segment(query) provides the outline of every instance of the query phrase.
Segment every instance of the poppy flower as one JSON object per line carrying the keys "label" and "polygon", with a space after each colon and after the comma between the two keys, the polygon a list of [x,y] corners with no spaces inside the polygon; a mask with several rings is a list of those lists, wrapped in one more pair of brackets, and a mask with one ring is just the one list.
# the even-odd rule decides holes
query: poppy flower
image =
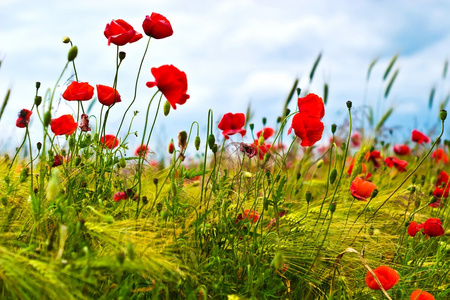
{"label": "poppy flower", "polygon": [[353,181],[350,188],[350,193],[351,191],[352,196],[358,200],[366,201],[366,199],[370,197],[375,189],[377,189],[376,185],[371,182],[363,180],[362,178],[358,177],[356,177]]}
{"label": "poppy flower", "polygon": [[365,160],[367,161],[371,161],[373,164],[375,169],[379,168],[380,166],[380,162],[382,159],[382,157],[380,151],[374,150],[372,151],[368,151],[365,156]]}
{"label": "poppy flower", "polygon": [[425,291],[418,289],[420,290],[416,290],[411,293],[410,300],[435,300],[434,296],[431,294]]}
{"label": "poppy flower", "polygon": [[423,229],[424,227],[423,233],[431,237],[442,236],[445,232],[444,228],[442,226],[442,221],[438,218],[428,218],[423,224]]}
{"label": "poppy flower", "polygon": [[449,196],[450,188],[449,176],[446,172],[442,170],[439,174],[437,178],[435,191],[433,193],[435,196],[440,198],[442,197],[446,198]]}
{"label": "poppy flower", "polygon": [[72,115],[68,114],[55,119],[52,119],[50,123],[51,129],[51,130],[56,136],[61,135],[69,135],[73,134],[76,130],[78,126],[78,124],[74,119]]}
{"label": "poppy flower", "polygon": [[126,200],[128,197],[126,193],[127,192],[121,191],[123,192],[118,192],[114,194],[113,199],[113,200],[117,202],[121,200]]}
{"label": "poppy flower", "polygon": [[241,128],[245,125],[245,115],[242,113],[235,113],[237,114],[230,113],[226,113],[222,118],[218,125],[218,128],[222,130],[222,133],[225,138],[225,139],[229,139],[229,136],[237,133],[241,134],[242,138],[246,133],[246,130]]}
{"label": "poppy flower", "polygon": [[251,223],[256,223],[258,221],[259,217],[259,213],[256,211],[252,211],[249,209],[245,209],[243,219],[246,219],[251,220]]}
{"label": "poppy flower", "polygon": [[31,111],[27,109],[22,109],[19,113],[18,119],[16,121],[16,126],[20,128],[25,128],[29,124],[31,115],[32,115],[32,111]]}
{"label": "poppy flower", "polygon": [[150,151],[150,148],[147,146],[145,145],[141,145],[137,147],[134,153],[135,156],[139,156],[146,157]]}
{"label": "poppy flower", "polygon": [[99,102],[104,105],[106,106],[110,106],[116,103],[121,102],[121,97],[118,91],[111,87],[103,85],[97,84],[99,85],[96,85],[97,89],[97,93]]}
{"label": "poppy flower", "polygon": [[399,158],[393,157],[386,157],[384,161],[386,165],[390,168],[395,167],[398,171],[403,172],[405,172],[406,171],[407,161],[398,159]]}
{"label": "poppy flower", "polygon": [[107,134],[103,137],[101,137],[100,142],[110,149],[112,149],[116,148],[119,144],[119,139],[115,137],[116,136],[109,134]]}
{"label": "poppy flower", "polygon": [[89,119],[88,115],[83,113],[82,116],[81,114],[79,129],[80,127],[81,131],[86,132],[91,131],[91,128],[89,126]]}
{"label": "poppy flower", "polygon": [[411,151],[411,150],[408,145],[404,144],[400,144],[398,145],[394,145],[393,149],[395,154],[399,155],[400,156],[408,155]]}
{"label": "poppy flower", "polygon": [[298,102],[299,112],[303,112],[307,114],[309,116],[315,118],[321,119],[323,118],[325,113],[323,99],[318,96],[315,94],[311,93],[303,97],[298,98]]}
{"label": "poppy flower", "polygon": [[62,165],[64,159],[63,158],[61,155],[56,155],[54,156],[54,160],[52,166],[52,167],[56,167]]}
{"label": "poppy flower", "polygon": [[430,138],[423,133],[417,130],[413,130],[412,133],[412,141],[417,142],[419,144],[424,143],[422,142],[428,143],[430,142]]}
{"label": "poppy flower", "polygon": [[257,153],[257,151],[256,147],[252,144],[240,143],[240,144],[239,148],[241,152],[243,152],[246,156],[250,158],[254,157]]}
{"label": "poppy flower", "polygon": [[305,147],[312,146],[318,141],[322,138],[324,127],[323,123],[321,122],[319,118],[310,117],[307,113],[299,112],[293,118],[291,127],[288,131],[289,135],[293,129],[296,136],[301,139],[301,146]]}
{"label": "poppy flower", "polygon": [[435,159],[436,163],[438,163],[442,160],[444,164],[447,164],[449,160],[447,155],[444,151],[443,149],[438,149],[434,151],[431,157]]}
{"label": "poppy flower", "polygon": [[168,37],[172,35],[173,33],[172,27],[169,21],[165,17],[160,14],[152,12],[151,16],[147,15],[143,23],[143,29],[146,35],[150,36],[156,39],[160,39]]}
{"label": "poppy flower", "polygon": [[274,130],[273,129],[269,127],[265,127],[265,128],[257,132],[257,137],[258,139],[263,132],[263,136],[264,140],[266,140],[270,138],[274,134]]}
{"label": "poppy flower", "polygon": [[122,46],[128,43],[132,43],[137,41],[143,37],[143,35],[134,30],[132,26],[125,21],[121,19],[113,20],[112,19],[111,23],[107,24],[104,32],[105,37],[108,39],[108,47],[112,43],[118,46]]}
{"label": "poppy flower", "polygon": [[163,94],[174,110],[176,108],[176,104],[183,105],[190,96],[186,94],[188,85],[187,82],[186,74],[178,69],[172,65],[164,65],[157,68],[152,68],[151,71],[152,75],[155,77],[155,81],[146,83],[147,87],[151,88],[157,86],[158,88]]}
{"label": "poppy flower", "polygon": [[408,225],[408,229],[407,231],[409,236],[415,237],[415,236],[419,231],[423,229],[423,224],[417,223],[413,221]]}
{"label": "poppy flower", "polygon": [[66,89],[63,94],[62,96],[65,100],[72,101],[84,101],[92,99],[92,98],[94,94],[94,87],[90,85],[86,82],[81,82],[73,81]]}
{"label": "poppy flower", "polygon": [[[391,288],[397,284],[399,280],[399,276],[397,272],[393,269],[387,266],[380,266],[373,270],[373,271],[384,289],[387,290],[391,289]],[[371,289],[376,290],[380,290],[380,287],[375,280],[373,276],[370,272],[367,272],[365,279],[367,286]]]}
{"label": "poppy flower", "polygon": [[357,132],[356,132],[351,135],[351,140],[352,146],[357,147],[361,144],[361,137],[359,133]]}
{"label": "poppy flower", "polygon": [[255,140],[253,146],[255,150],[256,150],[258,154],[259,160],[263,160],[264,159],[264,155],[271,149],[271,144],[265,144],[259,145],[258,140]]}

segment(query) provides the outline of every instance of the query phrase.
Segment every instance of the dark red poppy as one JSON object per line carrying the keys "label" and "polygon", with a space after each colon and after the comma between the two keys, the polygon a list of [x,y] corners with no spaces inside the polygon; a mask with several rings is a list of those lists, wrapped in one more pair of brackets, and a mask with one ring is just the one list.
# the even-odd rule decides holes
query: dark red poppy
{"label": "dark red poppy", "polygon": [[151,149],[147,146],[145,145],[141,145],[137,147],[134,153],[135,156],[140,156],[145,157],[149,154],[150,150]]}
{"label": "dark red poppy", "polygon": [[108,39],[108,47],[112,43],[118,46],[122,46],[128,43],[132,43],[137,41],[143,37],[143,35],[134,30],[132,26],[125,21],[121,19],[113,20],[112,19],[111,23],[107,24],[104,32],[105,37]]}
{"label": "dark red poppy", "polygon": [[361,144],[361,137],[359,133],[357,132],[356,132],[351,135],[351,140],[352,146],[357,147]]}
{"label": "dark red poppy", "polygon": [[109,134],[107,134],[103,137],[101,137],[100,142],[110,149],[112,149],[116,148],[119,144],[119,139],[115,137],[116,136]]}
{"label": "dark red poppy", "polygon": [[445,232],[444,228],[442,226],[442,221],[438,218],[428,218],[423,224],[423,229],[424,227],[423,233],[431,237],[442,236]]}
{"label": "dark red poppy", "polygon": [[436,183],[435,191],[433,193],[435,196],[440,198],[442,197],[446,198],[449,196],[450,188],[449,176],[446,172],[442,170],[438,175]]}
{"label": "dark red poppy", "polygon": [[237,114],[230,113],[226,113],[222,118],[218,125],[218,128],[222,130],[222,133],[225,138],[225,139],[229,139],[229,136],[237,133],[241,134],[242,138],[246,133],[246,130],[241,128],[245,125],[245,115],[242,113],[235,113]]}
{"label": "dark red poppy", "polygon": [[245,209],[243,219],[246,219],[251,220],[251,223],[256,223],[258,221],[259,217],[259,213],[257,211],[253,211],[249,209]]}
{"label": "dark red poppy", "polygon": [[420,290],[416,290],[411,293],[410,300],[435,300],[434,296],[431,294],[425,291],[418,289]]}
{"label": "dark red poppy", "polygon": [[29,124],[31,115],[32,115],[32,111],[31,111],[27,109],[22,109],[19,113],[18,118],[16,121],[16,126],[20,128],[25,128]]}
{"label": "dark red poppy", "polygon": [[423,229],[423,224],[417,223],[413,221],[413,222],[410,223],[408,227],[408,235],[415,237],[415,236],[419,231]]}
{"label": "dark red poppy", "polygon": [[423,133],[417,130],[413,130],[412,133],[412,141],[417,142],[419,144],[424,143],[422,142],[428,143],[430,142],[430,138]]}
{"label": "dark red poppy", "polygon": [[129,198],[128,197],[126,193],[127,192],[121,191],[123,192],[118,192],[114,194],[113,199],[113,200],[117,202],[121,200],[125,200]]}
{"label": "dark red poppy", "polygon": [[111,87],[103,85],[98,84],[99,85],[96,85],[97,89],[97,93],[99,102],[104,105],[106,106],[110,106],[114,104],[115,103],[121,102],[121,97],[118,91]]}
{"label": "dark red poppy", "polygon": [[157,68],[152,68],[151,71],[154,77],[155,77],[155,81],[146,83],[147,87],[151,88],[157,86],[158,88],[163,94],[174,110],[176,108],[176,104],[183,105],[190,96],[187,94],[187,87],[188,87],[186,74],[178,69],[172,65],[164,65]]}
{"label": "dark red poppy", "polygon": [[266,140],[270,138],[274,134],[274,130],[273,129],[269,127],[265,127],[265,128],[257,132],[257,137],[259,138],[262,133],[263,133],[264,140]]}
{"label": "dark red poppy", "polygon": [[301,146],[305,147],[312,146],[318,141],[322,138],[324,127],[323,123],[321,122],[319,118],[312,117],[307,114],[308,113],[300,112],[295,114],[292,120],[292,124],[287,133],[290,134],[293,128],[295,135],[301,139]]}
{"label": "dark red poppy", "polygon": [[[373,270],[373,271],[380,282],[382,286],[385,290],[389,290],[390,289],[397,284],[400,278],[397,272],[393,269],[387,266],[380,266]],[[370,272],[367,272],[365,279],[367,286],[371,289],[376,290],[380,290],[380,287],[375,280],[373,276]]]}
{"label": "dark red poppy", "polygon": [[382,157],[380,151],[374,150],[372,151],[368,151],[365,156],[365,160],[367,161],[371,161],[373,164],[375,169],[379,168],[380,166],[380,162],[382,161]]}
{"label": "dark red poppy", "polygon": [[79,128],[80,126],[81,131],[86,132],[91,131],[91,128],[89,126],[89,119],[88,115],[83,113],[80,118],[80,123]]}
{"label": "dark red poppy", "polygon": [[62,164],[64,160],[62,156],[60,155],[55,155],[54,157],[54,161],[52,165],[52,167],[56,167],[62,165]]}
{"label": "dark red poppy", "polygon": [[400,156],[408,155],[411,151],[411,150],[408,145],[404,144],[400,144],[402,145],[394,145],[393,149],[395,154],[399,155]]}
{"label": "dark red poppy", "polygon": [[81,82],[73,81],[66,89],[63,94],[62,96],[65,100],[72,101],[84,101],[92,99],[92,98],[94,94],[94,87],[90,85],[86,82]]}
{"label": "dark red poppy", "polygon": [[350,189],[352,196],[358,200],[366,201],[372,194],[372,192],[376,189],[377,189],[376,185],[371,182],[364,180],[363,179],[359,177],[355,177],[355,178],[352,183]]}
{"label": "dark red poppy", "polygon": [[398,159],[399,158],[393,157],[386,157],[384,161],[389,168],[395,167],[398,171],[403,172],[405,172],[406,171],[407,161]]}
{"label": "dark red poppy", "polygon": [[255,140],[253,146],[256,151],[258,154],[259,159],[262,160],[264,159],[264,155],[271,149],[271,144],[265,144],[259,145],[258,140]]}
{"label": "dark red poppy", "polygon": [[325,113],[323,99],[318,96],[315,94],[311,93],[303,97],[298,98],[298,102],[299,112],[302,112],[311,117],[321,119],[323,118]]}
{"label": "dark red poppy", "polygon": [[241,152],[243,152],[246,156],[250,158],[254,157],[257,153],[257,149],[253,144],[249,144],[243,143],[241,141],[239,148]]}
{"label": "dark red poppy", "polygon": [[433,158],[435,159],[436,163],[440,163],[438,162],[441,161],[445,164],[447,164],[449,160],[447,155],[443,149],[438,149],[433,152],[432,157]]}
{"label": "dark red poppy", "polygon": [[51,129],[51,130],[56,136],[61,135],[69,135],[73,134],[76,130],[78,126],[78,124],[74,119],[72,115],[68,114],[55,119],[52,119],[50,123]]}
{"label": "dark red poppy", "polygon": [[169,21],[165,17],[160,14],[152,12],[151,16],[147,15],[143,23],[143,29],[146,35],[150,36],[156,39],[160,39],[168,37],[173,34],[173,30],[171,25]]}

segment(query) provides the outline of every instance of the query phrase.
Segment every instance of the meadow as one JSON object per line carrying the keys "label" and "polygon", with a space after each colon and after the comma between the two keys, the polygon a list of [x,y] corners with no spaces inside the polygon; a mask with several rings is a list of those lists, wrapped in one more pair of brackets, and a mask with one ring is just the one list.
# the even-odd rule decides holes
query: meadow
{"label": "meadow", "polygon": [[[23,140],[12,155],[5,153],[0,156],[0,234],[0,298],[5,299],[413,299],[419,300],[450,299],[449,222],[449,159],[450,141],[443,139],[449,98],[439,99],[433,92],[430,96],[430,107],[438,127],[430,134],[417,127],[403,142],[394,138],[386,123],[394,109],[388,109],[376,120],[371,107],[355,127],[352,101],[344,101],[341,108],[348,113],[344,123],[324,126],[322,119],[327,112],[328,84],[319,91],[309,91],[309,86],[301,87],[295,78],[285,100],[280,102],[280,113],[275,128],[267,126],[267,119],[253,120],[251,107],[245,112],[231,112],[217,117],[211,108],[206,118],[186,125],[191,130],[175,133],[163,156],[171,159],[155,160],[151,140],[158,130],[158,118],[171,118],[171,111],[189,104],[188,75],[173,65],[151,66],[144,62],[151,41],[170,37],[173,32],[170,21],[160,14],[155,13],[145,18],[141,31],[120,18],[107,24],[104,32],[105,44],[118,49],[111,86],[85,82],[77,75],[76,58],[84,52],[68,36],[62,39],[69,52],[53,88],[43,92],[40,83],[36,81],[36,95],[18,114],[16,125],[23,133]],[[140,43],[144,49],[141,63],[137,71],[133,99],[124,101],[116,88],[121,68],[126,67],[126,46],[130,43]],[[150,97],[144,127],[134,131],[133,120],[128,125],[124,121],[127,115],[136,115],[132,108],[137,96],[137,86],[146,84]],[[387,99],[398,74],[394,67],[398,56],[394,55],[384,73],[383,98]],[[54,110],[54,101],[61,97],[78,113],[62,115]],[[124,115],[114,132],[106,130],[110,114]],[[59,96],[56,89],[71,71],[74,79]],[[127,140],[131,134],[141,138],[140,146],[130,151]],[[29,127],[42,128],[42,140],[31,136]],[[7,110],[10,91],[6,92],[0,112],[0,118]],[[311,83],[321,58],[319,54],[308,75]],[[90,114],[93,102],[102,104],[99,115]],[[377,60],[368,65],[367,81],[371,80],[371,71]],[[445,61],[442,79],[447,79],[447,65]],[[295,112],[288,109],[291,103],[297,104]],[[244,136],[254,142],[242,142]]]}

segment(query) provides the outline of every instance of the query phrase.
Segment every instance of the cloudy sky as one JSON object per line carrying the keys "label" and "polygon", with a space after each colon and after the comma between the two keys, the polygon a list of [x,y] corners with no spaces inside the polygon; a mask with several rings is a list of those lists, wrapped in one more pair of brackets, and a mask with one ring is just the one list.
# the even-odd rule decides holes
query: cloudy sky
{"label": "cloudy sky", "polygon": [[[391,106],[395,109],[388,125],[394,129],[394,137],[407,136],[413,127],[430,133],[436,125],[439,105],[449,92],[448,78],[442,79],[444,63],[449,58],[450,46],[450,1],[349,1],[229,0],[225,1],[123,0],[94,1],[90,0],[62,1],[1,0],[0,5],[0,58],[3,62],[0,71],[0,95],[2,99],[8,87],[12,88],[11,99],[0,125],[3,134],[0,144],[18,146],[24,132],[14,127],[19,109],[32,107],[36,80],[42,83],[42,94],[54,85],[65,63],[69,47],[60,40],[68,35],[80,51],[76,60],[79,81],[112,86],[115,67],[115,46],[108,46],[102,30],[113,19],[124,19],[142,33],[142,23],[146,15],[157,12],[169,18],[175,34],[164,40],[152,40],[141,76],[136,104],[131,108],[140,112],[131,129],[142,131],[146,107],[154,91],[147,88],[144,82],[153,80],[149,68],[172,63],[188,75],[190,100],[167,117],[160,116],[157,121],[155,134],[150,145],[153,149],[165,149],[168,140],[177,136],[179,130],[188,130],[193,120],[206,127],[208,109],[213,108],[215,123],[227,112],[244,112],[250,102],[255,115],[253,121],[257,130],[262,127],[261,117],[267,117],[268,125],[275,126],[285,99],[295,79],[300,77],[300,87],[322,96],[324,82],[329,84],[329,97],[324,120],[326,133],[332,123],[343,124],[346,113],[345,101],[353,100],[355,119],[360,120],[366,103],[375,109],[375,120]],[[108,131],[114,134],[123,112],[132,99],[137,69],[145,47],[145,38],[138,42],[121,47],[127,54],[120,71],[118,88],[123,101],[114,107]],[[398,68],[399,73],[387,99],[382,98],[389,79],[382,81],[383,74],[392,57],[397,52],[399,57],[390,75]],[[308,86],[308,76],[315,59],[321,51],[323,55],[312,84]],[[364,101],[367,72],[370,62],[377,58],[366,93],[368,98]],[[65,102],[61,101],[53,115],[73,112]],[[433,108],[428,110],[429,93],[434,86],[436,90]],[[63,76],[62,85],[73,75],[70,69]],[[129,141],[132,148],[140,142],[138,138],[130,137]],[[40,131],[35,121],[34,136],[38,138]],[[57,101],[65,87],[58,88]],[[294,100],[289,108],[295,109]],[[94,113],[101,107],[97,103]]]}

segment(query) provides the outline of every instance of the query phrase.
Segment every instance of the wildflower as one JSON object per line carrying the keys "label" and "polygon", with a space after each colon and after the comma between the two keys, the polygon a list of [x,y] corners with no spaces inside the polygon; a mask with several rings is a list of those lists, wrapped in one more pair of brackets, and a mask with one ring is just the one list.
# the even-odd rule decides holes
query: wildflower
{"label": "wildflower", "polygon": [[99,102],[104,105],[106,106],[110,106],[116,103],[121,102],[121,97],[118,91],[115,89],[111,87],[98,84],[100,85],[96,85],[97,89],[97,93]]}
{"label": "wildflower", "polygon": [[146,35],[150,36],[156,39],[162,39],[170,36],[174,33],[171,25],[169,21],[165,17],[160,14],[152,12],[151,16],[147,15],[143,23],[143,29]]}
{"label": "wildflower", "polygon": [[382,159],[382,155],[381,157],[380,151],[374,150],[372,151],[368,151],[365,156],[365,160],[367,161],[371,161],[373,164],[375,169],[378,169],[380,166],[380,162]]}
{"label": "wildflower", "polygon": [[72,101],[84,101],[92,99],[92,98],[94,94],[94,87],[90,85],[86,82],[81,82],[73,81],[66,89],[64,92],[62,96],[65,100]]}
{"label": "wildflower", "polygon": [[72,115],[68,114],[55,119],[52,119],[50,123],[51,129],[51,130],[56,136],[61,135],[69,135],[73,134],[76,130],[78,126],[78,124],[74,119]]}
{"label": "wildflower", "polygon": [[168,150],[169,154],[174,154],[172,153],[176,150],[175,149],[173,142],[170,142],[169,147],[168,145]]}
{"label": "wildflower", "polygon": [[86,132],[91,131],[91,128],[89,126],[89,119],[88,115],[83,113],[81,116],[81,119],[79,127],[81,131]]}
{"label": "wildflower", "polygon": [[450,183],[449,176],[446,172],[442,170],[439,174],[437,178],[435,190],[434,189],[433,195],[440,198],[442,197],[446,198],[449,196],[450,188]]}
{"label": "wildflower", "polygon": [[323,99],[318,96],[315,94],[311,93],[303,97],[298,98],[298,102],[299,112],[303,112],[307,114],[309,116],[315,118],[321,119],[323,118],[325,113]]}
{"label": "wildflower", "polygon": [[351,140],[352,146],[357,147],[361,144],[361,137],[359,133],[360,132],[356,132],[351,135]]}
{"label": "wildflower", "polygon": [[350,191],[353,197],[359,200],[366,201],[367,198],[371,197],[372,193],[375,189],[377,189],[376,185],[368,181],[366,181],[359,177],[356,177],[353,181],[350,188]]}
{"label": "wildflower", "polygon": [[255,156],[257,152],[257,150],[255,146],[251,144],[241,143],[240,142],[239,150],[244,153],[247,157],[251,158]]}
{"label": "wildflower", "polygon": [[420,289],[418,290],[416,290],[411,293],[410,300],[435,300],[434,296],[431,294],[427,292]]}
{"label": "wildflower", "polygon": [[395,154],[399,155],[400,156],[408,155],[411,151],[411,150],[408,145],[404,144],[400,144],[398,145],[394,145],[393,149]]}
{"label": "wildflower", "polygon": [[256,223],[258,221],[259,217],[259,213],[256,211],[252,211],[249,209],[245,209],[243,219],[246,219],[251,220],[251,223]]}
{"label": "wildflower", "polygon": [[264,140],[266,140],[270,138],[274,134],[274,130],[273,129],[269,127],[265,127],[265,128],[257,132],[257,138],[259,138],[262,133]]}
{"label": "wildflower", "polygon": [[446,154],[443,149],[438,149],[434,151],[431,157],[435,159],[436,163],[438,163],[442,160],[443,163],[446,164],[449,162],[447,154]]}
{"label": "wildflower", "polygon": [[135,151],[134,154],[135,156],[139,156],[146,157],[150,151],[150,149],[147,145],[141,144],[143,145],[138,146]]}
{"label": "wildflower", "polygon": [[119,144],[119,139],[115,137],[116,136],[109,134],[107,134],[103,137],[101,137],[100,142],[110,149],[112,149],[116,148]]}
{"label": "wildflower", "polygon": [[59,155],[55,155],[54,157],[54,161],[52,165],[52,167],[56,167],[62,165],[63,161],[63,156]]}
{"label": "wildflower", "polygon": [[230,113],[226,113],[222,118],[218,125],[218,128],[222,130],[222,133],[225,138],[225,139],[229,139],[229,136],[237,133],[241,134],[242,138],[246,133],[246,130],[241,128],[245,125],[245,115],[242,113],[235,113],[237,114]]}
{"label": "wildflower", "polygon": [[401,172],[405,172],[406,171],[407,161],[398,159],[399,158],[393,157],[386,157],[384,161],[389,168],[391,168],[394,166],[397,170]]}
{"label": "wildflower", "polygon": [[423,229],[424,225],[419,223],[417,223],[413,221],[408,226],[408,235],[415,237],[416,234]]}
{"label": "wildflower", "polygon": [[430,142],[430,138],[423,133],[417,130],[413,130],[412,133],[412,140],[413,142],[417,142],[419,144],[424,143],[422,142],[428,143]]}
{"label": "wildflower", "polygon": [[183,105],[190,96],[187,94],[187,88],[188,86],[187,81],[186,74],[178,69],[172,65],[164,65],[157,68],[152,68],[151,71],[152,75],[155,77],[155,81],[146,83],[147,87],[151,88],[155,86],[160,90],[172,107],[174,109],[176,109],[176,104]]}
{"label": "wildflower", "polygon": [[20,128],[25,128],[29,124],[31,115],[32,115],[32,111],[31,111],[27,109],[22,109],[19,113],[18,119],[16,121],[16,126]]}
{"label": "wildflower", "polygon": [[121,200],[125,200],[129,198],[128,197],[126,193],[127,192],[121,191],[123,192],[118,192],[114,194],[113,199],[113,200],[117,202]]}
{"label": "wildflower", "polygon": [[113,20],[112,19],[111,23],[107,24],[104,32],[105,37],[108,39],[108,47],[112,43],[118,46],[122,46],[128,43],[132,43],[137,41],[142,38],[142,34],[138,33],[132,26],[125,21],[121,19]]}
{"label": "wildflower", "polygon": [[266,153],[268,153],[271,148],[271,144],[265,144],[259,145],[258,140],[255,140],[253,146],[258,153],[259,159],[259,160],[263,160]]}
{"label": "wildflower", "polygon": [[423,233],[431,237],[442,236],[445,232],[444,228],[442,226],[442,221],[438,218],[428,218],[423,224],[423,229],[424,227]]}
{"label": "wildflower", "polygon": [[[387,290],[391,289],[391,288],[397,284],[399,280],[399,276],[397,272],[393,269],[387,266],[380,266],[373,270],[373,271],[384,289]],[[367,286],[371,289],[375,290],[379,290],[381,288],[380,287],[375,280],[373,276],[370,272],[367,272],[365,279]]]}

